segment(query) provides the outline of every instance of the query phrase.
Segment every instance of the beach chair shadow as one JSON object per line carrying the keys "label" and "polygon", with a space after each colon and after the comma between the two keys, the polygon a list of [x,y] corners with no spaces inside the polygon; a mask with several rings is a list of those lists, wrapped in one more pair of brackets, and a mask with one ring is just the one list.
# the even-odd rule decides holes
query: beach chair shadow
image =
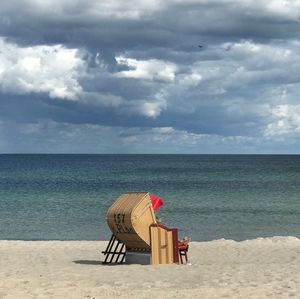
{"label": "beach chair shadow", "polygon": [[73,263],[77,264],[86,265],[102,265],[102,262],[97,260],[77,260],[73,261]]}

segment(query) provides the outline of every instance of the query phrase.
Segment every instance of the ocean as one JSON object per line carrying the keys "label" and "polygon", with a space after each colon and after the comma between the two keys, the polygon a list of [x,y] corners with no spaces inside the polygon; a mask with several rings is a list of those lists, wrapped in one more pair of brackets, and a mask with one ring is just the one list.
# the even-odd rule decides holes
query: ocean
{"label": "ocean", "polygon": [[156,214],[166,226],[179,228],[179,236],[188,235],[195,241],[205,241],[223,238],[228,239],[241,240],[273,236],[295,236],[300,238],[300,155],[73,155],[15,154],[11,155],[1,154],[0,159],[0,239],[41,240],[106,240],[111,237],[105,218],[107,209],[124,191],[147,191],[162,197],[165,203]]}

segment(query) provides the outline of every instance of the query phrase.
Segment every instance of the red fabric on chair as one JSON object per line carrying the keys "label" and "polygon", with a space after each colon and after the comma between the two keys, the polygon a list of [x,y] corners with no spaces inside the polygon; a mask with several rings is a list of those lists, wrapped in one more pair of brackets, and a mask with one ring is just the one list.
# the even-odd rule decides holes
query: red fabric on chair
{"label": "red fabric on chair", "polygon": [[178,249],[188,249],[189,247],[189,245],[188,244],[180,243],[179,241],[178,245]]}
{"label": "red fabric on chair", "polygon": [[155,212],[157,210],[164,204],[164,201],[159,197],[153,194],[150,194],[151,199],[152,203],[152,206]]}
{"label": "red fabric on chair", "polygon": [[183,256],[185,259],[185,263],[189,262],[188,261],[187,253],[189,248],[189,245],[187,244],[181,243],[183,242],[178,242],[178,253],[181,265],[182,263],[183,265]]}

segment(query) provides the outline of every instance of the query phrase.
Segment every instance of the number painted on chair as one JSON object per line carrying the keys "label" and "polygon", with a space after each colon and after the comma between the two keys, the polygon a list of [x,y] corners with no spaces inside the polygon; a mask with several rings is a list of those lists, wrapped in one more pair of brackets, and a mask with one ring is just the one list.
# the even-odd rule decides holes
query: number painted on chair
{"label": "number painted on chair", "polygon": [[125,221],[125,214],[123,214],[117,213],[119,214],[114,214],[114,219],[115,223],[124,223]]}
{"label": "number painted on chair", "polygon": [[119,214],[114,214],[114,220],[115,224],[116,232],[123,234],[128,234],[133,233],[133,232],[132,228],[130,228],[126,227],[125,222],[125,214],[117,213]]}

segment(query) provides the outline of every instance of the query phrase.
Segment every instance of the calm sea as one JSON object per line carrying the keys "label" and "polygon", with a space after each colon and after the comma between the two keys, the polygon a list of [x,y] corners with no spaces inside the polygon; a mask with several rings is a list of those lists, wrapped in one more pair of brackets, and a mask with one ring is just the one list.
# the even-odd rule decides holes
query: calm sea
{"label": "calm sea", "polygon": [[179,228],[181,236],[187,234],[194,240],[209,240],[221,238],[240,240],[277,235],[289,235],[300,237],[300,156],[248,155],[0,155],[0,239],[49,240],[55,239],[66,240],[101,240],[110,238],[110,232],[106,224],[105,215],[107,210],[119,195],[126,191],[148,191],[160,196],[165,200],[165,204],[157,213],[165,225]]}

